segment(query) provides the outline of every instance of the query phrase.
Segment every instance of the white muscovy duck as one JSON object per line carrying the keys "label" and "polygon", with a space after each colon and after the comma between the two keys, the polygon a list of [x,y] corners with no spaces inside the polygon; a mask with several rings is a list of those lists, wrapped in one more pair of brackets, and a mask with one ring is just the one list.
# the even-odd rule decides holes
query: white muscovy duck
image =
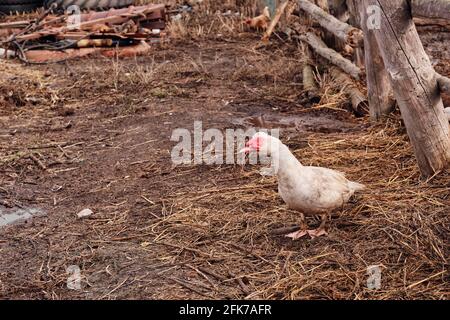
{"label": "white muscovy duck", "polygon": [[[341,207],[348,202],[352,195],[357,191],[363,190],[365,186],[361,184],[347,180],[344,174],[340,172],[325,168],[309,166],[303,166],[290,151],[280,140],[265,133],[259,132],[252,137],[247,143],[245,148],[239,152],[245,153],[256,152],[270,156],[271,160],[278,178],[278,190],[281,197],[290,209],[300,212],[301,224],[301,230],[285,235],[294,240],[304,237],[305,235],[309,235],[313,238],[327,234],[325,227],[328,220],[328,215],[334,210]],[[318,229],[312,230],[308,230],[304,215],[316,215],[321,216],[321,223]]]}

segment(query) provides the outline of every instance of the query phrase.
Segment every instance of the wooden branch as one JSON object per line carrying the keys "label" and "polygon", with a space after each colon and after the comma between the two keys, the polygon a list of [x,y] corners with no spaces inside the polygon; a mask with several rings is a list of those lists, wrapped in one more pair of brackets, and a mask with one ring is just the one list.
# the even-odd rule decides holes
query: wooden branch
{"label": "wooden branch", "polygon": [[362,30],[356,28],[346,23],[339,20],[333,16],[329,14],[319,7],[315,5],[307,0],[298,0],[299,7],[306,12],[324,28],[330,32],[338,38],[342,40],[346,43],[355,46],[359,46],[363,41],[364,36]]}
{"label": "wooden branch", "polygon": [[280,21],[281,17],[285,11],[287,6],[290,3],[288,2],[290,1],[286,0],[277,10],[275,15],[270,24],[264,35],[262,40],[266,43],[269,39],[279,21]]}
{"label": "wooden branch", "polygon": [[397,101],[421,171],[424,176],[429,177],[446,168],[450,163],[450,132],[448,123],[445,118],[443,102],[439,93],[436,75],[430,60],[424,48],[411,16],[409,0],[368,0],[367,5],[378,5],[381,9],[381,20],[380,28],[374,31],[384,62],[389,73],[395,96]]}
{"label": "wooden branch", "polygon": [[311,48],[321,56],[329,61],[333,64],[339,67],[354,78],[358,80],[360,79],[361,69],[359,68],[350,61],[342,56],[341,54],[330,48],[317,36],[313,33],[309,33],[299,36],[299,39],[309,44]]}
{"label": "wooden branch", "polygon": [[412,14],[414,17],[443,19],[450,20],[450,0],[411,0],[411,4]]}
{"label": "wooden branch", "polygon": [[369,110],[368,101],[366,97],[359,89],[355,81],[346,74],[336,67],[332,67],[330,72],[335,82],[342,86],[342,89],[350,99],[352,107],[354,112],[357,116],[361,116],[365,114]]}

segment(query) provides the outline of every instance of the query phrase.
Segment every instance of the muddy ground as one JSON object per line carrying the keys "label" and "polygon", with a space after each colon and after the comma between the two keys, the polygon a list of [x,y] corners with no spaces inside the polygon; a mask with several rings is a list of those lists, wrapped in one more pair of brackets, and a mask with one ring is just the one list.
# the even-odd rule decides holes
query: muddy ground
{"label": "muddy ground", "polygon": [[[296,45],[276,41],[269,47],[255,50],[259,37],[249,34],[244,37],[187,42],[173,42],[154,50],[149,56],[126,60],[91,58],[44,66],[25,66],[16,62],[1,62],[0,155],[0,200],[3,208],[39,208],[47,213],[24,223],[0,227],[0,298],[5,299],[177,299],[194,298],[345,299],[448,298],[449,290],[447,271],[450,197],[450,175],[445,173],[430,181],[421,180],[405,131],[397,114],[380,125],[371,125],[366,117],[356,118],[346,107],[346,98],[325,74],[320,80],[323,101],[314,107],[302,101],[301,57]],[[259,175],[259,166],[223,165],[172,166],[170,152],[175,143],[169,140],[175,128],[193,129],[194,121],[202,121],[204,129],[246,128],[252,126],[281,127],[283,139],[304,164],[325,166],[346,172],[351,179],[364,183],[369,187],[342,210],[333,214],[328,237],[294,242],[274,234],[273,230],[298,224],[298,215],[287,210],[277,194],[276,179]],[[378,290],[367,289],[367,267],[377,265],[382,273],[382,287]],[[80,291],[66,288],[71,266],[79,266],[82,278]],[[446,51],[435,50],[438,70],[450,76],[450,57],[443,57]],[[93,216],[79,220],[76,214],[87,207],[93,210]],[[311,218],[309,225],[318,224]]]}

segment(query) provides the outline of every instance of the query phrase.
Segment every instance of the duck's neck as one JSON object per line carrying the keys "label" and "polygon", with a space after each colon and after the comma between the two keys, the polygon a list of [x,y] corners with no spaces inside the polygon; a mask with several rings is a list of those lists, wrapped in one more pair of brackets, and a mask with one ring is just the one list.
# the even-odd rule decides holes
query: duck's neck
{"label": "duck's neck", "polygon": [[278,152],[272,152],[272,164],[275,168],[278,176],[289,176],[291,173],[296,171],[299,167],[303,166],[291,152],[287,146],[282,143],[278,149]]}

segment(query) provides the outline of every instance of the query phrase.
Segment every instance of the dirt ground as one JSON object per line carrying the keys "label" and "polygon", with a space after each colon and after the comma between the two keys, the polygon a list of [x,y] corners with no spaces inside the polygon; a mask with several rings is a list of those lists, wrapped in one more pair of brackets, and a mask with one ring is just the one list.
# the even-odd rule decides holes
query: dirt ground
{"label": "dirt ground", "polygon": [[[91,58],[44,66],[25,66],[16,62],[1,61],[0,104],[0,199],[3,206],[39,207],[48,214],[23,224],[1,227],[0,232],[0,298],[5,299],[171,299],[216,298],[291,299],[449,299],[448,261],[450,192],[450,176],[447,171],[428,181],[421,180],[405,130],[397,113],[378,126],[370,124],[367,117],[357,118],[345,108],[346,98],[325,74],[319,80],[323,97],[317,106],[302,103],[301,68],[302,58],[296,45],[276,41],[269,47],[257,50],[258,36],[248,34],[243,37],[187,42],[174,41],[144,57],[127,60]],[[258,166],[222,165],[186,165],[173,167],[170,159],[172,130],[179,128],[193,129],[194,121],[202,121],[204,129],[246,128],[258,124],[261,114],[267,127],[282,127],[282,139],[305,165],[324,166],[346,172],[349,178],[369,186],[342,210],[333,214],[328,237],[292,241],[272,231],[298,224],[298,214],[288,211],[278,195],[275,178],[261,177]],[[438,70],[450,77],[450,57],[445,57],[446,51],[435,49],[441,41],[429,36],[437,44],[426,49],[436,58]],[[82,290],[69,290],[66,285],[69,266],[79,266],[82,277]],[[369,291],[367,267],[377,265],[382,271],[382,289]],[[92,217],[78,220],[76,213],[85,208],[93,209]],[[318,222],[311,218],[310,226]]]}

